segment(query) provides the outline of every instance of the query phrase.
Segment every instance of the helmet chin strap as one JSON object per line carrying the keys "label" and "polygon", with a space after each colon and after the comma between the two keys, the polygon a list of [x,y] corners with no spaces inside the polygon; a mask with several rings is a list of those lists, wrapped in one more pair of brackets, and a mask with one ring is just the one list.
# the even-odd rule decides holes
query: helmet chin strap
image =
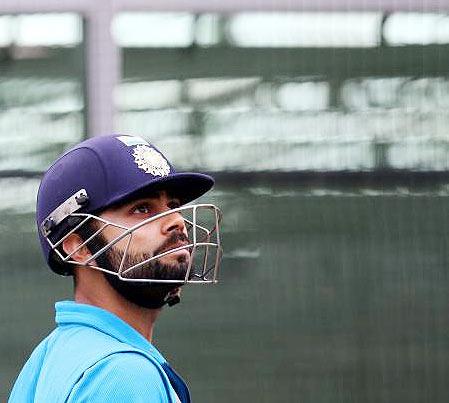
{"label": "helmet chin strap", "polygon": [[165,298],[164,302],[170,307],[179,303],[180,301],[180,295],[181,291],[180,288],[175,288],[175,289],[169,292]]}

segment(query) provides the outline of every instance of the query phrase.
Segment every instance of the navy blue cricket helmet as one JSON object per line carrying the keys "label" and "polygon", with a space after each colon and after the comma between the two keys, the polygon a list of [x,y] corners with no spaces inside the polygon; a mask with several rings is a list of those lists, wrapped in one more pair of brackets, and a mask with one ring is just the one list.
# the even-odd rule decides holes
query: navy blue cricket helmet
{"label": "navy blue cricket helmet", "polygon": [[61,156],[52,164],[43,177],[38,192],[36,217],[39,237],[45,258],[51,269],[59,274],[68,275],[72,274],[71,268],[57,264],[53,257],[54,252],[46,239],[52,232],[61,234],[70,228],[67,218],[72,212],[85,213],[97,213],[115,204],[140,195],[158,190],[165,190],[185,204],[196,199],[212,188],[214,181],[212,177],[201,173],[177,172],[173,166],[158,149],[140,137],[124,135],[94,137],[80,143]]}

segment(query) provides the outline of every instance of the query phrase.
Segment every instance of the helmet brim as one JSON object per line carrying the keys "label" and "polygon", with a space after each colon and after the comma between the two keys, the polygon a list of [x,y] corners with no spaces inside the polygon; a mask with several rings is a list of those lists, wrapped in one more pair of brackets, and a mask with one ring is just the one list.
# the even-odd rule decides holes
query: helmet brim
{"label": "helmet brim", "polygon": [[158,191],[167,191],[171,196],[180,199],[181,206],[195,200],[210,190],[214,184],[214,179],[210,176],[205,174],[188,172],[182,172],[173,174],[163,177],[153,179],[135,189],[131,190],[127,193],[116,196],[108,202],[106,208],[116,204],[121,204],[129,200],[141,198]]}

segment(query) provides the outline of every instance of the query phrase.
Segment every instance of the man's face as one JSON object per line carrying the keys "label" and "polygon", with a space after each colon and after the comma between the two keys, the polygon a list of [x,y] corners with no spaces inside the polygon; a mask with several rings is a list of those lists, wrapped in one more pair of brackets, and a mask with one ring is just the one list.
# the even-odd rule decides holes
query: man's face
{"label": "man's face", "polygon": [[[148,223],[133,231],[132,236],[124,262],[123,270],[171,249],[188,244],[188,237],[184,219],[180,213],[175,212]],[[170,210],[179,207],[179,200],[170,196],[166,192],[162,191],[152,196],[136,199],[116,207],[105,210],[100,217],[115,224],[130,228],[156,215]],[[124,277],[135,278],[175,279],[183,280],[190,260],[190,254],[187,248],[182,250],[170,253],[124,274]],[[106,252],[109,263],[117,272],[130,237],[125,237]],[[100,233],[106,244],[123,233],[122,229],[112,226],[108,226]]]}

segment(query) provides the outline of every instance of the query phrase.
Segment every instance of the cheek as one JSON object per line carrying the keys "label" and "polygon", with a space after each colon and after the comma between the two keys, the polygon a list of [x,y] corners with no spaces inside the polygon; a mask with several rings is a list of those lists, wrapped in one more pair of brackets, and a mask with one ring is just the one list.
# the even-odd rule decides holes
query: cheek
{"label": "cheek", "polygon": [[[114,240],[124,233],[124,231],[120,229],[112,227],[107,227],[107,228],[103,230],[101,234],[105,239],[108,243]],[[129,236],[127,236],[122,239],[116,243],[115,242],[114,247],[121,249],[125,248],[129,238]]]}
{"label": "cheek", "polygon": [[[130,241],[129,248],[132,252],[142,253],[140,252],[150,253],[159,247],[163,241],[160,234],[160,227],[155,223],[149,223],[133,231],[115,244],[116,247],[121,250],[125,250]],[[120,228],[115,227],[111,225],[106,228],[102,231],[103,236],[109,241],[115,239],[127,231]],[[119,224],[129,228],[139,223],[139,221],[127,221],[129,222]],[[117,220],[113,221],[111,217],[104,217],[113,222],[117,222]]]}
{"label": "cheek", "polygon": [[152,228],[146,228],[149,226],[144,226],[136,230],[132,234],[132,239],[130,245],[131,250],[139,251],[152,252],[162,244],[162,240],[157,237],[157,232]]}

